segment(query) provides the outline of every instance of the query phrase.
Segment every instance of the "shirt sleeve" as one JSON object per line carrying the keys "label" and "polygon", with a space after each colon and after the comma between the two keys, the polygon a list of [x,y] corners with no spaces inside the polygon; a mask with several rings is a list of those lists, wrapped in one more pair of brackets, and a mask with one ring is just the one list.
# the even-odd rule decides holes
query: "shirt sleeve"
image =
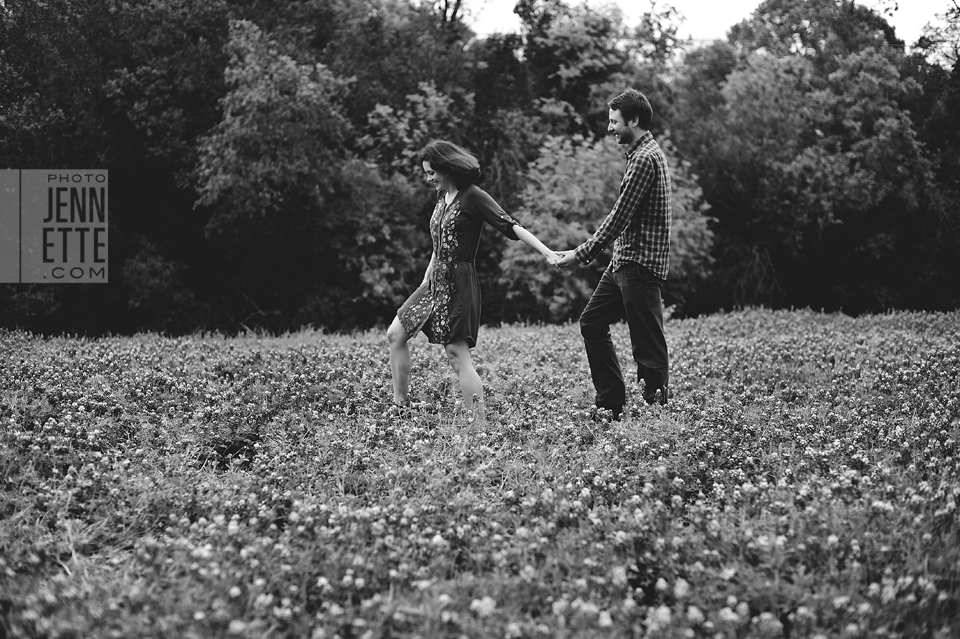
{"label": "shirt sleeve", "polygon": [[649,156],[641,158],[637,163],[630,163],[622,181],[618,198],[611,211],[591,237],[575,249],[575,256],[580,263],[586,264],[598,257],[600,253],[624,231],[654,184],[657,173]]}
{"label": "shirt sleeve", "polygon": [[522,226],[516,220],[506,213],[490,195],[478,187],[473,187],[463,194],[461,202],[461,209],[471,215],[478,217],[502,234],[512,240],[519,240],[513,229],[513,225]]}

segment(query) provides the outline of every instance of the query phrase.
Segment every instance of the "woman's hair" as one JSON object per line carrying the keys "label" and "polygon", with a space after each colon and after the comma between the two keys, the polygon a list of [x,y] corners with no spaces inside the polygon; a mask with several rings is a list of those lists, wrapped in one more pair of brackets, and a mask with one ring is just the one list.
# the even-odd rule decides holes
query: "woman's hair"
{"label": "woman's hair", "polygon": [[478,184],[482,178],[479,162],[473,154],[459,146],[446,140],[432,140],[418,152],[418,158],[420,162],[429,162],[433,170],[453,178],[458,190],[473,184]]}

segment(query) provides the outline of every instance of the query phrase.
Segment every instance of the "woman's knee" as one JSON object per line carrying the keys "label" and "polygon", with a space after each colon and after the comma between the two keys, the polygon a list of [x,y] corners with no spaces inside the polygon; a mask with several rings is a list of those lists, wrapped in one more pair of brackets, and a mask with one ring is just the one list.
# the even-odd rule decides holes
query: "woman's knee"
{"label": "woman's knee", "polygon": [[459,342],[452,344],[448,344],[444,346],[445,353],[455,371],[459,373],[462,366],[469,364],[470,358],[469,350],[464,343]]}
{"label": "woman's knee", "polygon": [[409,338],[406,331],[398,320],[394,320],[388,328],[386,334],[387,340],[390,347],[396,347],[405,344]]}

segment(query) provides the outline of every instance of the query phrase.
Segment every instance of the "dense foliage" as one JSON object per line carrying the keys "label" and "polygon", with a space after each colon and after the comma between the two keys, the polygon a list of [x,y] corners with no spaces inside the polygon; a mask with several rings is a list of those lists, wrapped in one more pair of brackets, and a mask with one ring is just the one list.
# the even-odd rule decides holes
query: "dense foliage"
{"label": "dense foliage", "polygon": [[[455,411],[456,381],[439,348],[414,341],[412,395],[422,405],[399,417],[391,415],[386,345],[380,332],[341,337],[307,331],[281,337],[196,335],[185,337],[44,338],[23,332],[0,332],[0,629],[6,637],[518,637],[954,637],[960,624],[960,316],[956,313],[900,313],[856,317],[806,312],[748,311],[666,322],[675,393],[668,407],[637,406],[641,390],[632,382],[626,420],[611,424],[590,419],[589,371],[575,325],[483,328],[476,354],[489,406],[486,425],[467,424]],[[613,331],[620,353],[628,352],[626,326]]]}
{"label": "dense foliage", "polygon": [[[622,165],[618,150],[603,141],[607,100],[628,85],[649,94],[656,114],[652,128],[671,156],[678,221],[667,301],[682,316],[751,304],[865,311],[895,308],[950,309],[960,300],[960,66],[960,12],[952,0],[909,54],[881,13],[850,0],[766,0],[722,42],[692,50],[677,39],[678,11],[656,5],[630,28],[616,9],[554,0],[519,0],[522,33],[478,38],[468,29],[465,4],[406,0],[22,0],[0,4],[0,166],[12,168],[105,168],[110,170],[110,285],[0,285],[0,324],[48,332],[116,332],[259,328],[276,331],[312,326],[345,330],[383,324],[420,279],[430,254],[426,223],[432,201],[415,160],[415,151],[431,137],[448,137],[479,153],[489,190],[512,214],[559,249],[569,248],[597,226],[614,198]],[[485,322],[574,318],[598,275],[597,264],[564,278],[492,234],[479,255]]]}

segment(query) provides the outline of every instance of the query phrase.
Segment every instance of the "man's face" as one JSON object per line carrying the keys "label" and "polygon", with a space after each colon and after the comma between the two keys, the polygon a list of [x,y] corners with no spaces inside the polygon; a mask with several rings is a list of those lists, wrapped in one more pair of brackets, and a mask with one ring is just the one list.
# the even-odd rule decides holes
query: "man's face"
{"label": "man's face", "polygon": [[612,133],[616,137],[618,144],[625,145],[631,145],[636,139],[636,129],[630,127],[628,123],[624,121],[624,118],[619,110],[609,109],[608,120],[608,133]]}

